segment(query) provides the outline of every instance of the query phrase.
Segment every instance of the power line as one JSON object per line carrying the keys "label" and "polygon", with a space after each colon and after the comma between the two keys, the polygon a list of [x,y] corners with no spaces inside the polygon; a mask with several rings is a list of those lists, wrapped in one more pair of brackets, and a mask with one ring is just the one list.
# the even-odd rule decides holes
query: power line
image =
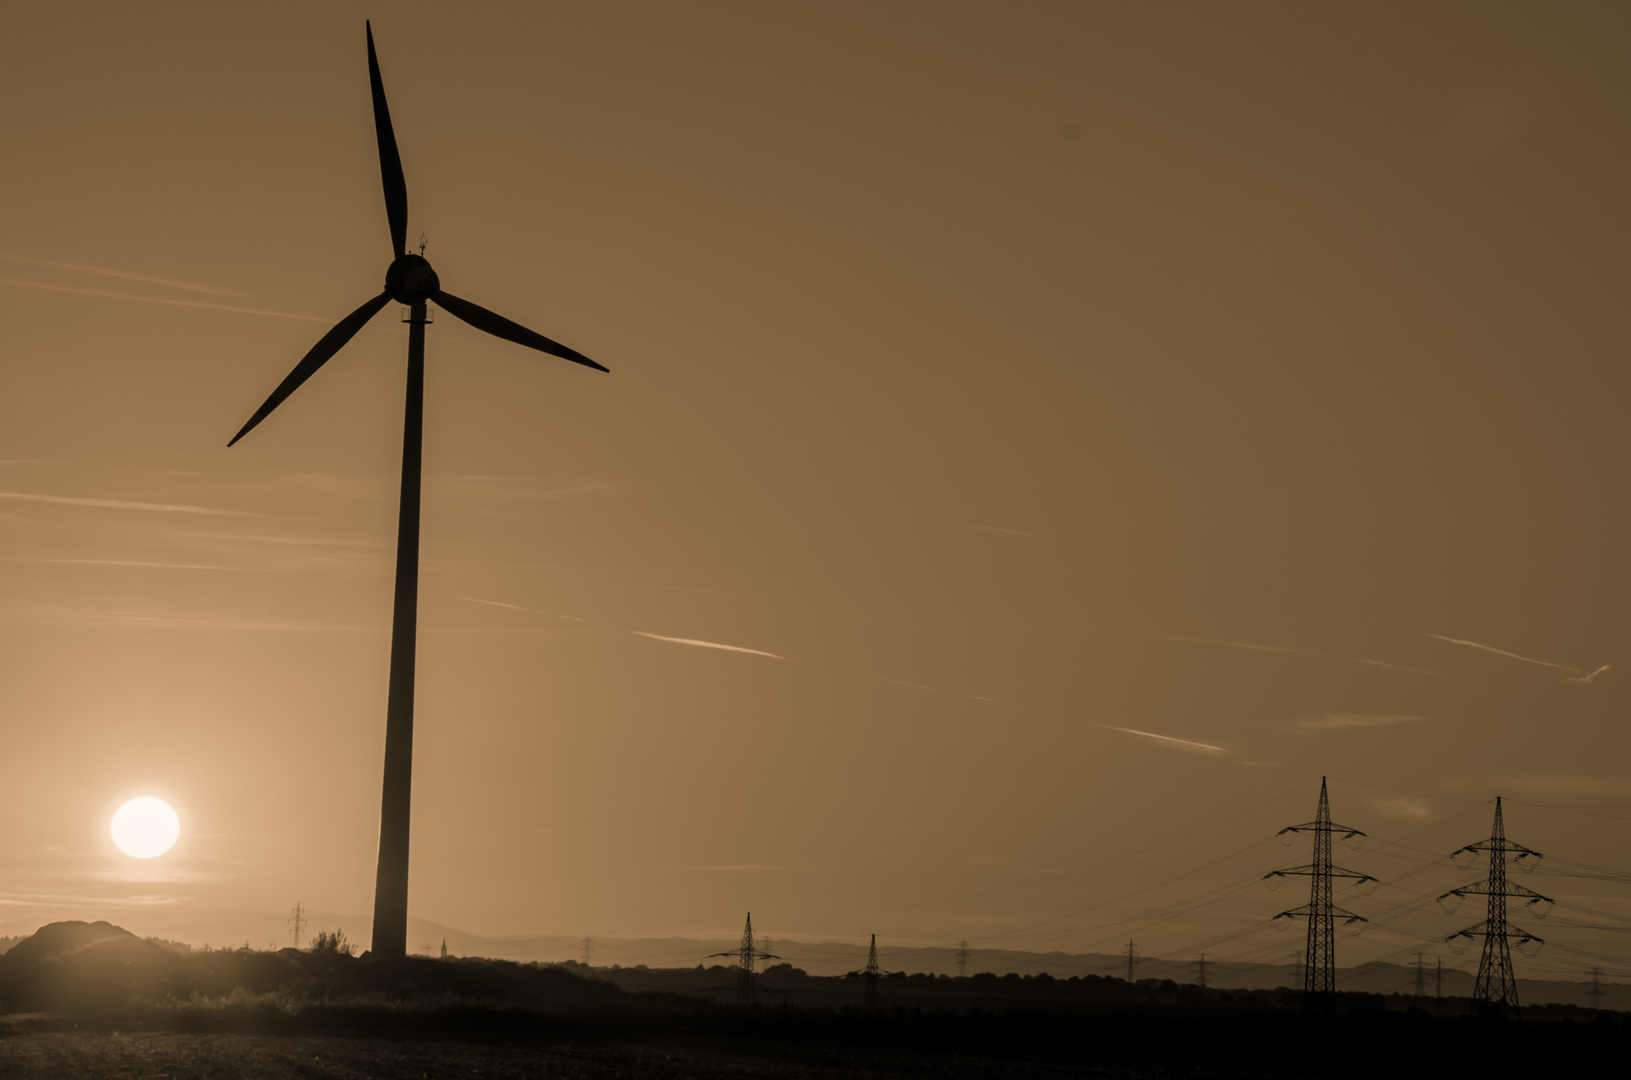
{"label": "power line", "polygon": [[744,1007],[751,1005],[756,981],[755,966],[757,960],[782,958],[759,949],[755,945],[750,911],[748,912],[740,945],[737,949],[716,954],[709,954],[709,958],[732,956],[738,958],[738,1002]]}
{"label": "power line", "polygon": [[287,921],[292,927],[293,947],[298,950],[300,946],[300,940],[303,926],[307,921],[301,904],[298,902],[291,916]]}

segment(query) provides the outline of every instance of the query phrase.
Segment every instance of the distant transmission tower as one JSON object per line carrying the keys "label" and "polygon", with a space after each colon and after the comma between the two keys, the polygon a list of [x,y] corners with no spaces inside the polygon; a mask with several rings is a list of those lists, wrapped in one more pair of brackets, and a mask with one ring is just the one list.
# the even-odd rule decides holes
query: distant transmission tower
{"label": "distant transmission tower", "polygon": [[1264,877],[1307,876],[1311,878],[1311,897],[1308,905],[1283,912],[1274,917],[1304,917],[1308,919],[1307,954],[1304,976],[1304,1007],[1333,1008],[1335,999],[1334,919],[1343,918],[1346,924],[1367,920],[1334,905],[1332,881],[1334,877],[1352,878],[1357,883],[1376,880],[1370,876],[1332,866],[1332,833],[1341,830],[1345,839],[1366,835],[1358,830],[1333,824],[1330,817],[1326,781],[1323,777],[1315,822],[1283,828],[1279,834],[1310,832],[1314,833],[1314,860],[1311,864],[1272,872]]}
{"label": "distant transmission tower", "polygon": [[904,972],[887,972],[882,970],[878,962],[876,944],[876,935],[872,934],[867,964],[863,969],[849,972],[846,977],[860,978],[864,981],[866,1010],[871,1011],[876,1009],[878,1002],[878,987],[883,978],[904,978]]}
{"label": "distant transmission tower", "polygon": [[1507,897],[1525,898],[1527,906],[1552,902],[1550,898],[1507,880],[1508,860],[1518,863],[1527,858],[1540,858],[1539,853],[1507,841],[1504,832],[1501,798],[1497,797],[1492,833],[1489,839],[1464,847],[1453,854],[1486,852],[1489,856],[1489,875],[1484,881],[1451,890],[1438,898],[1484,895],[1488,897],[1487,917],[1485,921],[1451,935],[1446,939],[1483,937],[1484,943],[1473,995],[1473,1010],[1504,1019],[1519,1007],[1515,979],[1512,968],[1509,941],[1515,938],[1520,945],[1530,942],[1544,944],[1543,940],[1507,923]]}
{"label": "distant transmission tower", "polygon": [[1208,966],[1206,958],[1206,954],[1202,951],[1197,962],[1198,976],[1198,985],[1201,990],[1207,988],[1207,976]]}
{"label": "distant transmission tower", "polygon": [[967,972],[970,954],[967,940],[961,940],[956,953],[956,959],[959,977],[967,977]]}
{"label": "distant transmission tower", "polygon": [[1416,968],[1414,994],[1418,997],[1424,996],[1425,992],[1426,975],[1424,961],[1424,954],[1416,953],[1417,962]]}
{"label": "distant transmission tower", "polygon": [[293,947],[298,950],[300,946],[300,940],[304,924],[308,921],[304,915],[302,905],[298,902],[291,916],[287,921],[292,926],[293,942]]}
{"label": "distant transmission tower", "polygon": [[583,965],[587,967],[591,965],[592,954],[593,952],[592,940],[589,936],[585,936],[581,942],[581,952]]}
{"label": "distant transmission tower", "polygon": [[1126,981],[1130,984],[1135,983],[1135,972],[1137,960],[1140,958],[1134,941],[1130,939],[1128,943],[1125,955],[1126,961]]}
{"label": "distant transmission tower", "polygon": [[1594,966],[1591,970],[1592,979],[1589,992],[1593,1010],[1599,1010],[1601,997],[1600,969]]}
{"label": "distant transmission tower", "polygon": [[736,950],[709,955],[709,958],[720,957],[736,957],[739,963],[738,986],[738,1001],[744,1008],[752,1003],[754,990],[756,960],[782,959],[755,947],[750,911],[748,912],[744,930],[740,945]]}

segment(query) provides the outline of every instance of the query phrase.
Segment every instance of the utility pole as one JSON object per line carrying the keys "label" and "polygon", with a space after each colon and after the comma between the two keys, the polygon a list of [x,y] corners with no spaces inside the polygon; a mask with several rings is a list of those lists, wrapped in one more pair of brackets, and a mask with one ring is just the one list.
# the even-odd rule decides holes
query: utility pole
{"label": "utility pole", "polygon": [[592,940],[589,936],[585,936],[581,942],[581,952],[583,965],[587,967],[591,965],[592,953]]}
{"label": "utility pole", "polygon": [[967,977],[967,971],[970,953],[967,940],[961,940],[956,953],[956,958],[959,977]]}
{"label": "utility pole", "polygon": [[1511,961],[1509,941],[1516,938],[1520,946],[1531,941],[1544,945],[1543,940],[1507,923],[1507,898],[1525,898],[1528,908],[1540,903],[1552,903],[1551,899],[1507,880],[1508,859],[1522,866],[1521,859],[1542,857],[1538,853],[1505,839],[1501,800],[1497,797],[1492,833],[1489,839],[1464,847],[1453,854],[1486,852],[1489,856],[1489,873],[1486,880],[1451,890],[1439,897],[1482,895],[1488,898],[1487,917],[1485,921],[1451,935],[1446,939],[1483,937],[1484,941],[1473,997],[1473,1011],[1504,1019],[1520,1008]]}
{"label": "utility pole", "polygon": [[1126,980],[1131,986],[1135,981],[1135,974],[1136,962],[1140,957],[1137,951],[1134,941],[1130,939],[1127,946],[1126,955]]}
{"label": "utility pole", "polygon": [[1423,996],[1425,992],[1425,977],[1424,954],[1418,952],[1416,955],[1417,960],[1414,992],[1417,997]]}
{"label": "utility pole", "polygon": [[1305,1008],[1318,1007],[1331,1010],[1335,1002],[1334,920],[1341,917],[1347,925],[1367,919],[1335,906],[1332,879],[1338,877],[1353,879],[1356,884],[1375,880],[1371,876],[1336,867],[1332,863],[1332,833],[1341,830],[1345,839],[1365,835],[1362,831],[1331,823],[1326,782],[1323,776],[1316,817],[1313,822],[1284,828],[1279,834],[1310,832],[1314,835],[1314,861],[1310,864],[1271,872],[1264,877],[1307,876],[1311,878],[1310,904],[1283,912],[1274,917],[1306,917],[1308,922],[1303,1004]]}
{"label": "utility pole", "polygon": [[782,959],[755,947],[750,911],[748,912],[741,943],[737,949],[717,954],[710,954],[708,958],[733,956],[737,958],[739,963],[738,986],[738,996],[739,1004],[746,1007],[752,1003],[755,978],[755,964],[758,959]]}
{"label": "utility pole", "polygon": [[1198,974],[1198,985],[1200,989],[1206,989],[1207,985],[1207,971],[1208,967],[1206,957],[1206,953],[1202,952],[1197,962]]}
{"label": "utility pole", "polygon": [[1591,970],[1592,979],[1589,990],[1593,1010],[1600,1010],[1601,989],[1600,980],[1600,969],[1594,966]]}
{"label": "utility pole", "polygon": [[866,966],[862,969],[847,973],[847,977],[859,977],[865,982],[865,1007],[870,1012],[877,1008],[879,983],[884,978],[900,978],[905,976],[903,972],[884,972],[878,962],[876,946],[876,935],[873,933]]}
{"label": "utility pole", "polygon": [[298,950],[300,946],[300,939],[304,924],[308,921],[304,915],[302,906],[298,901],[291,917],[286,921],[292,926],[293,940],[293,947]]}

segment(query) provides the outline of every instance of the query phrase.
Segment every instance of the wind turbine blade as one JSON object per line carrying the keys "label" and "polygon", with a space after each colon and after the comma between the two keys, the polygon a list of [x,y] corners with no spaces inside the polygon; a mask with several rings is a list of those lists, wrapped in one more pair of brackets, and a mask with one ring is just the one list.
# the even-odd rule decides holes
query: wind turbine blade
{"label": "wind turbine blade", "polygon": [[315,345],[280,384],[228,444],[232,446],[262,421],[346,344],[368,320],[386,305],[391,295],[385,292],[365,303],[338,323]]}
{"label": "wind turbine blade", "polygon": [[439,290],[432,296],[445,310],[474,327],[502,339],[605,372],[610,370],[571,349],[475,304]]}
{"label": "wind turbine blade", "polygon": [[392,259],[406,253],[408,210],[404,175],[391,121],[375,50],[370,24],[365,19],[371,85],[375,123],[385,200],[393,246]]}

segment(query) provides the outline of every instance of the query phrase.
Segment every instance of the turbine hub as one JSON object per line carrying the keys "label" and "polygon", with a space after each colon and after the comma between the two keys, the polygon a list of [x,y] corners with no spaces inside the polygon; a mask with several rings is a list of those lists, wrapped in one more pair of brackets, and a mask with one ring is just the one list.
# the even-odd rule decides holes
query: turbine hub
{"label": "turbine hub", "polygon": [[388,269],[385,284],[392,298],[400,303],[410,305],[428,300],[439,290],[439,279],[427,260],[422,255],[410,253],[398,256]]}

